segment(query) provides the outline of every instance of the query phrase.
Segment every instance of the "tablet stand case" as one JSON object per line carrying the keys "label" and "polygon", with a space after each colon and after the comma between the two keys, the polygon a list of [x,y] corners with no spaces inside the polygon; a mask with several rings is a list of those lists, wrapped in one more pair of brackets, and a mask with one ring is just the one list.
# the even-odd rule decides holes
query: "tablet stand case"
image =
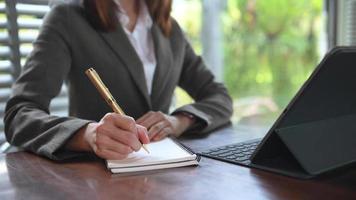
{"label": "tablet stand case", "polygon": [[299,178],[309,178],[355,162],[356,158],[356,47],[341,47],[333,50],[327,55],[275,123],[267,135],[263,140],[255,152],[251,159],[251,166]]}
{"label": "tablet stand case", "polygon": [[[263,165],[265,169],[274,168],[274,171],[302,178],[309,178],[345,165],[350,164],[356,161],[356,115],[351,115],[337,118],[302,124],[285,128],[277,129],[274,137],[279,137],[274,142],[266,143],[260,152],[261,154],[255,158],[252,165]],[[275,147],[267,147],[272,144]]]}

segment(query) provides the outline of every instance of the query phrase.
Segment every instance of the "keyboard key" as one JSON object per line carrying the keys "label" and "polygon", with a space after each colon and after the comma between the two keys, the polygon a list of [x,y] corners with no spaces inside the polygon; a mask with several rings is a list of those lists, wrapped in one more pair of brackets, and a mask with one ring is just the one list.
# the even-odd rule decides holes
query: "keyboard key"
{"label": "keyboard key", "polygon": [[213,158],[217,158],[232,162],[246,165],[250,164],[250,160],[249,160],[251,156],[254,152],[258,145],[260,141],[250,141],[252,142],[247,142],[235,144],[227,145],[225,146],[212,149],[206,152],[203,152],[202,155],[206,155]]}
{"label": "keyboard key", "polygon": [[240,161],[241,164],[250,165],[251,163],[251,161],[250,160],[246,160],[244,161]]}
{"label": "keyboard key", "polygon": [[242,156],[244,157],[239,157],[234,160],[236,160],[240,161],[249,160],[249,156]]}
{"label": "keyboard key", "polygon": [[232,160],[238,158],[234,155],[230,155],[230,156],[225,157],[230,160]]}
{"label": "keyboard key", "polygon": [[222,157],[226,157],[232,155],[234,155],[230,152],[226,152],[228,153],[219,154],[218,156]]}

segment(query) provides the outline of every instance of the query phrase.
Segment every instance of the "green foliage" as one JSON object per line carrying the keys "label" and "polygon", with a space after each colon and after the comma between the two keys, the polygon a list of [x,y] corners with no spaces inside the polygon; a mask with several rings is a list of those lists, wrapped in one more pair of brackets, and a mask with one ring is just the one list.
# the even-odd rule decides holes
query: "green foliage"
{"label": "green foliage", "polygon": [[[232,119],[234,123],[250,118],[271,122],[280,112],[279,108],[283,108],[290,100],[316,66],[319,59],[318,44],[321,27],[322,0],[227,0],[226,11],[222,14],[224,38],[224,80],[227,87],[234,100],[235,112]],[[202,0],[184,0],[172,14],[180,23],[197,53],[201,54],[201,24]],[[182,90],[177,89],[176,104],[180,106],[193,101]]]}
{"label": "green foliage", "polygon": [[319,60],[318,53],[318,42],[321,18],[322,0],[228,0],[228,8],[223,18],[224,22],[225,48],[225,81],[230,92],[234,98],[239,98],[249,96],[272,96],[279,106],[285,105],[309,75]]}

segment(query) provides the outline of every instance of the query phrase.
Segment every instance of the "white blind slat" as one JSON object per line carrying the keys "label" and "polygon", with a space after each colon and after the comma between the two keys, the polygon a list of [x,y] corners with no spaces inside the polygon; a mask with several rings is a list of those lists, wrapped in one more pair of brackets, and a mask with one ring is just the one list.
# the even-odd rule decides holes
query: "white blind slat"
{"label": "white blind slat", "polygon": [[338,33],[337,41],[337,45],[344,46],[355,46],[356,44],[356,0],[340,0],[338,1],[337,1],[339,9],[338,8],[337,20],[338,18],[337,25],[337,35]]}

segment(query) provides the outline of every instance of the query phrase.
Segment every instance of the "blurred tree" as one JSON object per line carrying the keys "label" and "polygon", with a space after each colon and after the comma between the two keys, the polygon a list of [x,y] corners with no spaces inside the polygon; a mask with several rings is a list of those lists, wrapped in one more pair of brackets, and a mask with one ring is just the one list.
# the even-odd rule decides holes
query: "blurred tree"
{"label": "blurred tree", "polygon": [[[213,13],[208,13],[205,6],[209,4],[209,10],[218,4],[219,0],[179,0],[180,3],[175,11],[175,16],[182,25],[198,55],[209,49],[215,50],[219,49],[209,46],[209,42],[219,42],[213,33],[217,28],[216,21],[222,22],[223,35],[219,35],[223,40],[223,52],[219,52],[223,55],[224,67],[224,81],[237,106],[235,113],[235,119],[240,119],[239,114],[244,113],[240,108],[247,107],[251,104],[257,104],[256,98],[267,102],[275,102],[280,109],[285,106],[316,66],[319,60],[318,44],[321,25],[322,4],[324,0],[228,0],[222,15],[217,15]],[[183,95],[182,91],[178,90],[178,104],[192,101],[187,95]],[[267,108],[256,106],[252,110]],[[272,112],[278,113],[275,108]]]}
{"label": "blurred tree", "polygon": [[284,106],[304,81],[313,69],[318,61],[317,40],[318,42],[318,25],[320,20],[322,5],[322,0],[290,0],[286,1],[280,0],[228,0],[228,8],[224,20],[225,30],[225,80],[231,94],[236,98],[254,95],[255,96],[272,96],[279,106]]}

